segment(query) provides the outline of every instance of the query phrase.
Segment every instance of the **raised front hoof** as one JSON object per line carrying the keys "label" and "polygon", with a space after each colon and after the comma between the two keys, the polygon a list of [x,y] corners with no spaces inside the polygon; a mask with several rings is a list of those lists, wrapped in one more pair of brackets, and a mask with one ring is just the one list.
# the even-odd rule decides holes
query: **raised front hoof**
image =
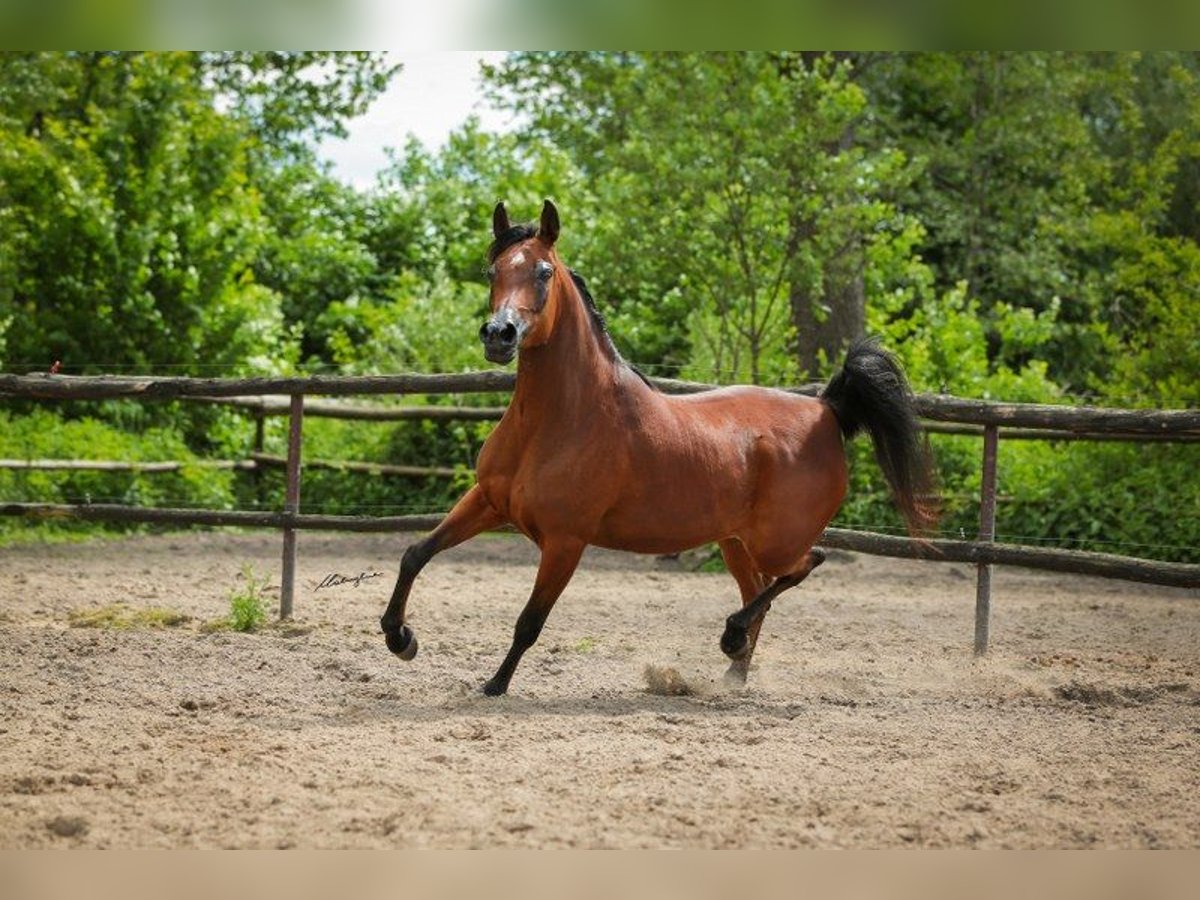
{"label": "raised front hoof", "polygon": [[748,631],[744,628],[728,622],[726,628],[721,638],[720,645],[722,652],[731,659],[738,660],[746,656],[750,650]]}
{"label": "raised front hoof", "polygon": [[406,625],[402,625],[398,631],[384,633],[386,641],[389,650],[404,661],[411,661],[416,655],[418,651],[418,642],[412,629]]}
{"label": "raised front hoof", "polygon": [[507,682],[498,681],[496,678],[492,678],[481,687],[481,690],[484,695],[492,697],[504,695],[507,691],[508,686]]}

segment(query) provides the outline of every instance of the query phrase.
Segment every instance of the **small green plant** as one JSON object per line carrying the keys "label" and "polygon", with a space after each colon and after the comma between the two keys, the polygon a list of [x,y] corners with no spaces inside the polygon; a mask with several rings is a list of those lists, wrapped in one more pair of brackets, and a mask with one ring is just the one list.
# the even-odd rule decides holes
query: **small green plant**
{"label": "small green plant", "polygon": [[268,578],[259,578],[254,572],[252,566],[248,564],[242,567],[241,576],[244,582],[242,587],[233,591],[230,596],[230,612],[228,623],[231,629],[240,632],[250,632],[258,629],[266,620],[266,611],[261,593],[268,583]]}

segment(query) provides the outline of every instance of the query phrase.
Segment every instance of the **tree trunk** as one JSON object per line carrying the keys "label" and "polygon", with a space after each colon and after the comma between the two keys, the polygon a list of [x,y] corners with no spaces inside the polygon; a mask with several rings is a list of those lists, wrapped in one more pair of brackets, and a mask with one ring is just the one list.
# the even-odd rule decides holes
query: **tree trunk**
{"label": "tree trunk", "polygon": [[[825,240],[836,248],[823,261],[821,298],[811,297],[807,291],[793,289],[791,300],[793,321],[797,331],[797,355],[802,374],[810,378],[817,378],[830,367],[840,362],[847,344],[865,334],[865,262],[862,238],[857,225],[853,225],[839,248],[835,242],[842,239],[840,234],[825,235]],[[855,128],[853,123],[845,129],[837,140],[825,148],[831,158],[847,153],[855,144]],[[861,203],[864,198],[854,195],[851,188],[851,194],[842,198],[840,202],[853,206]],[[809,239],[813,238],[816,229],[809,226]]]}
{"label": "tree trunk", "polygon": [[854,236],[840,254],[827,262],[822,287],[822,296],[814,297],[804,288],[793,288],[791,299],[793,322],[797,330],[796,349],[802,376],[816,378],[830,366],[839,363],[847,345],[865,333],[865,289],[861,241]]}

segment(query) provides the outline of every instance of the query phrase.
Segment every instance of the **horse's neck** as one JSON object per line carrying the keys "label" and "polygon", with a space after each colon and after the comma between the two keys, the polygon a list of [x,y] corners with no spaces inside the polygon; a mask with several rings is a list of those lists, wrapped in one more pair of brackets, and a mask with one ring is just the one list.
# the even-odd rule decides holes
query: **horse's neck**
{"label": "horse's neck", "polygon": [[619,361],[608,349],[579,297],[569,295],[561,299],[564,304],[550,340],[538,347],[520,351],[513,402],[544,419],[569,422],[594,415],[597,405],[619,388]]}

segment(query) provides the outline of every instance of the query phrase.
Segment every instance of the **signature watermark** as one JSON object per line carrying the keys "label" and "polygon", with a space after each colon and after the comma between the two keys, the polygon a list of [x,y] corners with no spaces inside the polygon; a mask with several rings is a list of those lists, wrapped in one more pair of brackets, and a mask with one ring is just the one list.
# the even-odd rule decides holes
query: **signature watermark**
{"label": "signature watermark", "polygon": [[382,577],[383,573],[379,572],[363,572],[357,575],[351,576],[335,573],[327,574],[313,590],[318,590],[350,584],[356,588],[363,582],[378,577]]}

